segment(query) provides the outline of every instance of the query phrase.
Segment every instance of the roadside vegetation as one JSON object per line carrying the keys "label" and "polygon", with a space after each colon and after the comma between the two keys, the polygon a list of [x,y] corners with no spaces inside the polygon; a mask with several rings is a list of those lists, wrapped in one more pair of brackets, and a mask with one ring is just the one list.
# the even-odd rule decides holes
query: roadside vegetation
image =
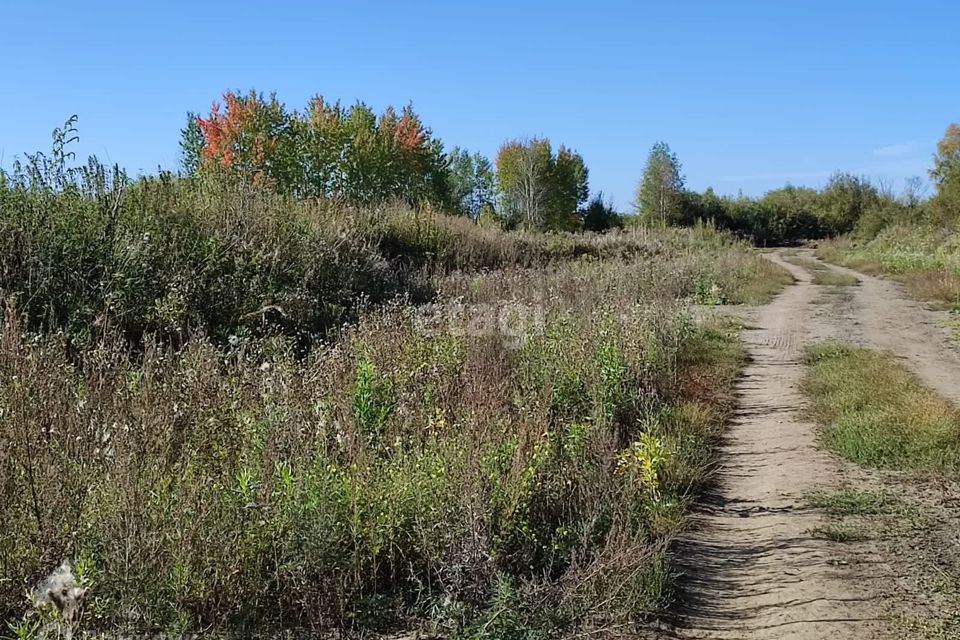
{"label": "roadside vegetation", "polygon": [[824,427],[823,436],[826,445],[847,459],[869,466],[936,474],[955,479],[960,468],[960,414],[944,399],[921,384],[914,375],[895,362],[893,356],[829,341],[811,348],[808,353],[809,371],[804,383],[804,389],[811,399],[814,415]]}
{"label": "roadside vegetation", "polygon": [[939,143],[930,175],[935,191],[933,197],[925,200],[918,196],[919,188],[908,190],[899,200],[893,200],[866,215],[849,236],[821,243],[817,254],[824,259],[870,273],[888,275],[904,282],[909,292],[918,299],[934,303],[947,309],[960,310],[960,127],[951,123]]}
{"label": "roadside vegetation", "polygon": [[809,502],[812,506],[823,509],[831,516],[881,515],[890,512],[898,504],[893,497],[878,492],[852,489],[847,488],[835,491],[819,491],[810,496]]}
{"label": "roadside vegetation", "polygon": [[846,238],[825,242],[817,251],[818,255],[828,261],[876,275],[887,275],[903,282],[913,297],[947,309],[960,310],[960,228],[956,223],[944,225],[921,220],[915,223],[893,224],[868,241]]}
{"label": "roadside vegetation", "polygon": [[808,350],[809,369],[803,386],[822,431],[823,442],[836,453],[858,464],[882,470],[858,481],[857,486],[819,491],[808,497],[810,505],[824,510],[829,521],[810,533],[843,544],[869,540],[880,548],[882,557],[900,577],[916,604],[907,610],[898,611],[894,619],[904,637],[942,640],[957,637],[960,623],[956,613],[960,595],[956,549],[957,514],[954,505],[960,458],[960,411],[925,386],[890,355],[837,343],[823,343]]}
{"label": "roadside vegetation", "polygon": [[28,334],[15,307],[7,306],[2,329],[3,484],[2,599],[5,618],[15,620],[25,609],[21,594],[66,556],[74,560],[81,582],[94,594],[87,611],[88,628],[142,630],[309,628],[389,629],[417,623],[469,636],[544,631],[579,625],[634,621],[658,610],[669,598],[670,568],[665,549],[707,472],[713,440],[723,424],[740,358],[735,329],[694,326],[659,280],[640,286],[656,293],[637,306],[636,273],[624,279],[616,266],[597,266],[575,297],[551,289],[528,291],[531,281],[520,278],[511,292],[516,300],[544,295],[541,330],[511,336],[477,335],[461,325],[425,326],[417,309],[401,304],[370,315],[330,347],[316,347],[307,359],[298,359],[288,341],[274,338],[221,349],[196,336],[174,350],[149,340],[135,357],[118,336],[105,336],[76,360],[59,335]]}

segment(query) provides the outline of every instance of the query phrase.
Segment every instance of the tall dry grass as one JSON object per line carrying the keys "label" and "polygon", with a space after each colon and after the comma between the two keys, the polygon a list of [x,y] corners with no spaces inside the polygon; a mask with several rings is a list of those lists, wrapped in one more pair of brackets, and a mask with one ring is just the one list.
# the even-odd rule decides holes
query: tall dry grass
{"label": "tall dry grass", "polygon": [[232,183],[202,182],[165,175],[130,180],[93,162],[87,168],[69,170],[55,163],[0,176],[0,293],[15,300],[31,330],[63,331],[76,349],[82,350],[104,332],[119,331],[133,345],[150,336],[180,344],[199,331],[219,344],[235,339],[282,335],[296,339],[301,350],[362,315],[363,311],[399,297],[415,302],[429,301],[437,294],[432,279],[452,271],[535,267],[574,260],[631,260],[655,264],[657,256],[690,256],[689,271],[704,281],[723,280],[732,292],[742,285],[733,270],[757,266],[735,240],[709,229],[593,234],[522,234],[482,228],[463,218],[395,206],[357,210],[323,201],[299,201]]}
{"label": "tall dry grass", "polygon": [[485,635],[503,624],[541,630],[636,619],[657,609],[670,593],[665,547],[709,462],[710,443],[723,419],[727,388],[739,359],[734,334],[695,327],[671,297],[637,298],[636,273],[624,278],[618,265],[595,265],[596,274],[579,282],[583,296],[556,295],[520,280],[510,300],[538,299],[543,321],[517,336],[473,332],[454,322],[424,332],[419,309],[398,304],[370,315],[336,342],[298,359],[291,341],[277,337],[219,349],[207,339],[192,338],[177,348],[150,340],[135,354],[121,336],[99,341],[77,365],[62,336],[31,333],[17,308],[7,304],[0,346],[0,402],[4,424],[0,439],[3,532],[0,536],[0,604],[7,619],[23,614],[22,591],[67,557],[91,594],[84,617],[86,628],[139,630],[384,628],[426,623],[439,630]]}

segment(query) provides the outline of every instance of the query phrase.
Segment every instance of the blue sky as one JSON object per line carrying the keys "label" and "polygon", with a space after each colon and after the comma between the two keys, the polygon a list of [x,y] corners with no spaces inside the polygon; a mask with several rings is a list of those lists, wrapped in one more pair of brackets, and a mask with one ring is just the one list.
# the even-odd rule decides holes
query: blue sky
{"label": "blue sky", "polygon": [[15,154],[48,148],[50,131],[72,113],[79,114],[80,156],[92,153],[135,172],[177,167],[179,131],[188,110],[205,110],[225,89],[275,91],[289,107],[301,107],[313,93],[350,103],[359,98],[377,108],[411,102],[448,147],[458,145],[493,156],[502,140],[541,135],[580,151],[590,168],[591,187],[627,207],[650,145],[664,139],[680,157],[690,188],[758,194],[787,182],[816,186],[837,168],[896,181],[926,172],[937,139],[950,121],[960,120],[960,2],[777,1],[629,2],[332,2],[62,2],[7,2],[0,25],[0,54],[6,63],[0,88],[0,162],[7,167]]}

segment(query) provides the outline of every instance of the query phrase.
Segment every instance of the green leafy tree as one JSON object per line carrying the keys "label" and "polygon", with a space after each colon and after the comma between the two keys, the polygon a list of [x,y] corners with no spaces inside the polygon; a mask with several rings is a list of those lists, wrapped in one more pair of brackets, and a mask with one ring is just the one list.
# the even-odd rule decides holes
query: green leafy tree
{"label": "green leafy tree", "polygon": [[955,219],[960,216],[960,126],[951,123],[938,143],[933,167],[930,171],[930,177],[936,189],[936,194],[932,201],[934,217],[941,222]]}
{"label": "green leafy tree", "polygon": [[339,180],[335,187],[335,191],[330,195],[355,203],[368,204],[388,197],[390,179],[387,173],[389,169],[388,149],[378,135],[376,114],[364,102],[357,102],[347,112],[342,121],[346,146],[339,150]]}
{"label": "green leafy tree", "polygon": [[937,152],[934,157],[934,165],[930,172],[931,178],[937,186],[957,176],[960,171],[960,126],[951,122],[937,146]]}
{"label": "green leafy tree", "polygon": [[308,105],[306,112],[299,120],[300,155],[303,165],[303,178],[302,191],[304,195],[315,197],[344,197],[347,191],[345,169],[346,151],[350,142],[344,122],[346,112],[339,102],[332,103],[326,102],[322,96],[314,96]]}
{"label": "green leafy tree", "polygon": [[833,234],[847,233],[853,229],[864,214],[880,205],[880,196],[876,188],[865,178],[838,172],[831,177],[819,196],[819,214],[823,231]]}
{"label": "green leafy tree", "polygon": [[759,209],[755,214],[762,218],[752,224],[765,244],[789,244],[805,238],[822,237],[823,233],[818,213],[820,204],[818,191],[805,187],[797,187],[789,184],[782,188],[769,191],[758,201]]}
{"label": "green leafy tree", "polygon": [[470,154],[467,150],[456,147],[448,154],[448,178],[453,209],[478,221],[484,208],[492,208],[496,195],[496,182],[493,166],[489,159],[479,153]]}
{"label": "green leafy tree", "polygon": [[586,200],[589,191],[587,169],[581,156],[561,146],[557,154],[553,153],[550,141],[545,139],[534,139],[527,141],[511,141],[501,146],[496,162],[496,173],[500,196],[500,208],[505,225],[509,227],[518,225],[528,228],[554,230],[575,228],[578,220],[577,208]]}
{"label": "green leafy tree", "polygon": [[181,163],[184,170],[188,175],[195,175],[199,172],[201,163],[204,143],[203,133],[200,126],[197,115],[191,112],[187,116],[187,121],[185,127],[181,131]]}
{"label": "green leafy tree", "polygon": [[569,230],[576,225],[577,218],[575,214],[580,206],[586,202],[589,196],[588,177],[588,170],[581,156],[561,145],[556,156],[552,161],[550,200],[550,209],[552,228]]}
{"label": "green leafy tree", "polygon": [[500,210],[506,227],[523,226],[529,228],[540,228],[545,226],[547,217],[551,152],[549,141],[535,139],[527,142],[511,141],[501,146],[496,159],[496,173],[500,196]]}
{"label": "green leafy tree", "polygon": [[684,182],[681,172],[681,166],[677,157],[665,142],[658,142],[651,148],[643,174],[636,191],[635,206],[645,223],[665,225],[677,222],[682,213]]}
{"label": "green leafy tree", "polygon": [[708,187],[702,194],[691,191],[684,191],[682,199],[682,206],[681,223],[685,225],[692,225],[698,222],[710,223],[725,228],[730,228],[730,217],[728,213],[729,205],[725,200],[716,195],[712,187]]}
{"label": "green leafy tree", "polygon": [[224,169],[281,192],[303,197],[324,197],[359,204],[371,204],[398,198],[412,204],[428,203],[443,207],[450,205],[446,157],[441,143],[423,123],[410,104],[399,113],[389,106],[379,117],[365,103],[358,102],[346,110],[338,103],[326,103],[321,96],[313,98],[304,113],[290,112],[272,95],[269,100],[252,91],[244,96],[229,92],[224,95],[224,107],[214,103],[208,118],[195,117],[183,131],[184,165],[187,171]]}

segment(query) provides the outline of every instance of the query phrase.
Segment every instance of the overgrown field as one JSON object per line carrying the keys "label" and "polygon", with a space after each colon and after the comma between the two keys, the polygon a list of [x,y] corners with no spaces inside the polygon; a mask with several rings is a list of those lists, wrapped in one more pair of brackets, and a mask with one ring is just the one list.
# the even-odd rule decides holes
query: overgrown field
{"label": "overgrown field", "polygon": [[118,331],[135,344],[148,335],[178,343],[199,332],[218,342],[280,334],[296,339],[300,350],[359,316],[362,311],[402,295],[411,302],[429,301],[436,295],[436,278],[452,271],[544,266],[574,260],[626,260],[654,264],[666,256],[680,273],[671,275],[676,293],[705,302],[757,302],[777,288],[784,275],[731,239],[710,229],[614,232],[605,235],[520,233],[481,228],[468,219],[398,206],[356,209],[320,200],[301,201],[229,182],[208,182],[165,175],[129,181],[93,162],[83,169],[65,169],[61,163],[49,162],[15,175],[0,175],[0,290],[27,315],[27,329],[64,332],[77,349],[96,341],[98,332]]}
{"label": "overgrown field", "polygon": [[80,175],[26,175],[0,186],[0,291],[4,300],[0,344],[0,615],[24,634],[34,625],[24,593],[66,558],[89,593],[79,628],[114,631],[387,630],[420,627],[467,637],[546,636],[631,622],[657,611],[670,597],[671,570],[666,548],[709,469],[712,443],[724,421],[741,356],[735,326],[694,323],[688,305],[764,301],[790,278],[746,247],[708,228],[585,235],[516,234],[482,229],[468,220],[398,207],[358,210],[162,176],[125,183],[93,167]]}
{"label": "overgrown field", "polygon": [[286,341],[275,339],[223,351],[198,338],[174,351],[150,345],[134,360],[121,342],[103,342],[85,354],[84,366],[74,366],[61,338],[26,335],[13,309],[6,310],[1,357],[3,418],[3,604],[8,617],[23,610],[22,592],[65,556],[96,594],[87,614],[91,627],[194,630],[208,626],[389,626],[422,617],[445,629],[493,634],[502,624],[549,631],[577,623],[623,621],[655,610],[668,597],[669,577],[663,550],[705,472],[739,358],[734,332],[695,327],[667,295],[636,305],[633,288],[619,288],[617,271],[595,266],[594,278],[579,281],[593,288],[579,302],[549,287],[545,289],[542,330],[514,336],[478,335],[459,326],[426,327],[416,310],[402,306],[371,315],[333,346],[316,349],[300,362]]}

